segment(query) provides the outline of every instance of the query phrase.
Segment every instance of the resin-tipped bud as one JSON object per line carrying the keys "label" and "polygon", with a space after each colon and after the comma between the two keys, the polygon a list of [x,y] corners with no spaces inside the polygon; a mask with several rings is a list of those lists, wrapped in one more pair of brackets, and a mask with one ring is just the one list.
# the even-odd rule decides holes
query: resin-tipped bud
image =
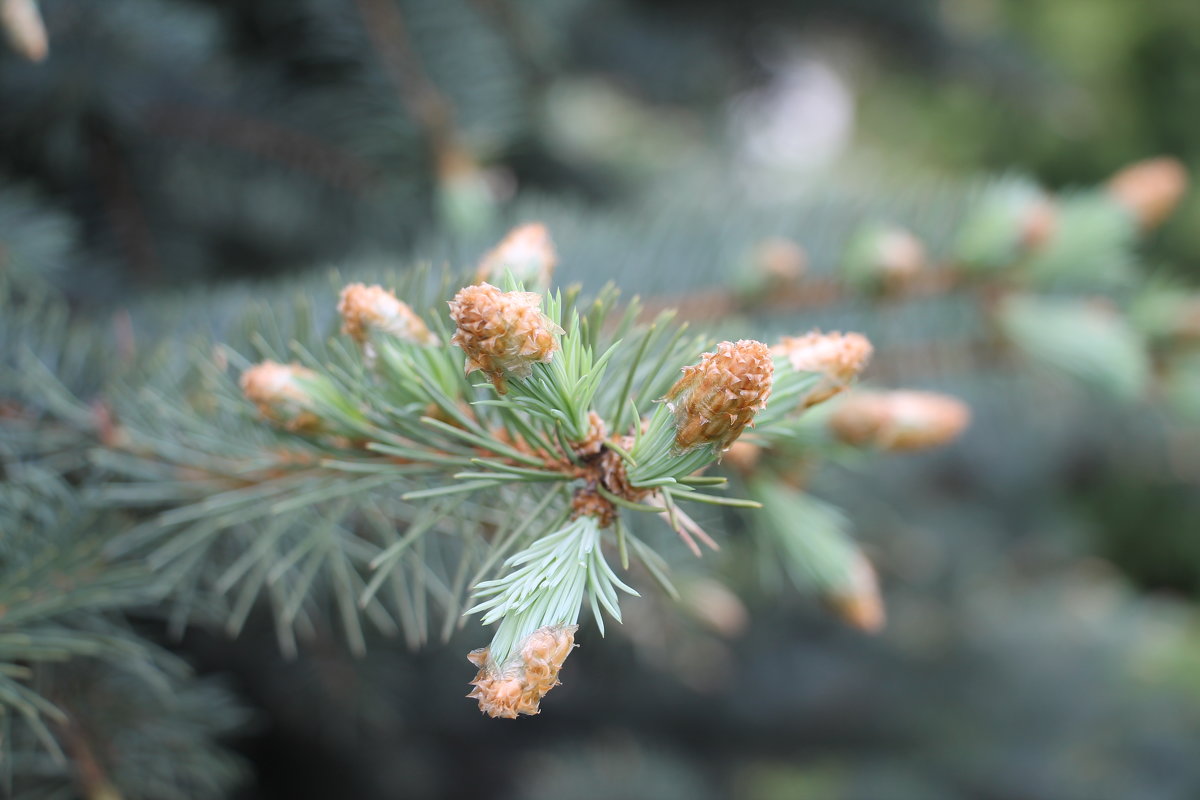
{"label": "resin-tipped bud", "polygon": [[845,443],[894,451],[905,451],[934,448],[955,440],[969,424],[970,414],[968,406],[957,398],[937,393],[906,391],[877,393],[856,393],[840,404],[829,419],[830,428],[836,438]]}
{"label": "resin-tipped bud", "polygon": [[361,283],[353,283],[343,287],[337,309],[342,318],[342,332],[362,344],[366,343],[371,332],[377,331],[414,344],[429,345],[437,344],[437,337],[433,335],[420,317],[405,303],[398,299],[394,293],[377,285],[367,286]]}
{"label": "resin-tipped bud", "polygon": [[752,340],[741,340],[737,342],[721,342],[713,352],[703,354],[699,363],[684,368],[683,375],[670,390],[665,398],[676,419],[675,445],[683,451],[710,442],[720,452],[730,445],[752,421],[756,413],[765,407],[771,391],[774,368],[769,348],[763,343]]}
{"label": "resin-tipped bud", "polygon": [[795,372],[818,374],[822,376],[820,382],[807,393],[800,402],[800,408],[807,408],[827,400],[850,386],[868,364],[873,349],[867,338],[857,333],[843,333],[835,332],[826,334],[814,331],[799,337],[785,337],[770,350],[773,356],[784,362]]}
{"label": "resin-tipped bud", "polygon": [[519,715],[534,715],[539,713],[540,701],[550,690],[559,684],[558,675],[565,660],[574,647],[574,636],[578,625],[552,625],[537,629],[523,640],[515,653],[503,664],[496,664],[491,660],[488,648],[477,649],[468,654],[468,659],[480,669],[472,684],[474,688],[467,696],[478,700],[481,711],[490,717],[515,718]]}
{"label": "resin-tipped bud", "polygon": [[479,265],[475,279],[480,282],[490,281],[501,282],[509,272],[518,281],[529,287],[549,288],[557,261],[557,254],[546,227],[540,223],[529,223],[515,228],[493,249],[484,256]]}
{"label": "resin-tipped bud", "polygon": [[507,393],[506,376],[525,378],[531,374],[533,364],[549,362],[559,347],[557,336],[564,332],[540,310],[541,295],[528,292],[505,292],[487,283],[462,288],[449,303],[451,315],[457,327],[451,341],[467,354],[466,369],[468,374],[476,370],[485,372],[499,393]]}

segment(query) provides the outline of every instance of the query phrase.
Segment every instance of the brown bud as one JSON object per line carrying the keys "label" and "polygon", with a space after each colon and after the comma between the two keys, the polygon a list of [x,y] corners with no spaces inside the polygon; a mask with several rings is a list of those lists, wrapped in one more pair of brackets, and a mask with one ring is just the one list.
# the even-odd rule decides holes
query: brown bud
{"label": "brown bud", "polygon": [[437,339],[408,305],[398,299],[392,291],[388,291],[377,285],[367,286],[361,283],[346,285],[341,292],[337,309],[343,320],[342,332],[352,337],[361,344],[367,341],[370,331],[379,331],[409,342],[425,345],[437,344]]}
{"label": "brown bud", "polygon": [[[653,489],[638,488],[631,485],[627,470],[626,460],[614,450],[610,449],[603,449],[600,454],[599,465],[600,481],[606,490],[624,499],[637,502],[653,493]],[[618,445],[626,451],[633,447],[635,439],[631,435],[619,438]]]}
{"label": "brown bud", "polygon": [[846,587],[826,594],[826,600],[844,622],[866,633],[878,633],[886,624],[886,612],[879,588],[876,572],[867,558],[860,553],[855,553],[855,558],[850,569],[850,580]]}
{"label": "brown bud", "polygon": [[829,422],[833,434],[841,441],[857,446],[870,446],[893,451],[926,449],[943,445],[957,438],[968,425],[971,413],[965,403],[951,396],[928,392],[898,391],[881,393],[859,393],[848,398],[836,409]]}
{"label": "brown bud", "polygon": [[478,700],[481,711],[490,717],[515,718],[520,714],[533,715],[539,713],[540,700],[555,686],[559,685],[558,675],[565,660],[574,647],[574,636],[578,625],[545,626],[530,634],[521,645],[519,652],[504,665],[497,665],[490,661],[488,648],[478,649],[468,654],[468,659],[480,669],[472,684],[474,688],[467,696]]}
{"label": "brown bud", "polygon": [[1172,213],[1188,189],[1188,176],[1185,168],[1179,160],[1169,157],[1160,157],[1137,162],[1119,171],[1108,181],[1107,188],[1109,195],[1132,213],[1143,228],[1150,229],[1162,224]]}
{"label": "brown bud", "polygon": [[737,342],[721,342],[714,352],[703,354],[699,363],[683,369],[683,375],[668,392],[665,399],[676,417],[676,445],[684,450],[707,443],[714,443],[719,451],[724,450],[751,423],[756,412],[764,408],[770,393],[774,369],[770,352],[765,344],[752,340],[741,340]]}
{"label": "brown bud", "polygon": [[545,226],[540,223],[530,223],[515,228],[492,250],[483,257],[476,274],[477,281],[502,281],[508,271],[517,279],[526,285],[546,287],[550,285],[554,269],[557,263],[557,254]]}
{"label": "brown bud", "polygon": [[843,334],[836,332],[825,334],[814,331],[799,337],[785,337],[770,350],[773,356],[786,359],[792,368],[799,372],[817,373],[823,375],[823,379],[804,399],[802,406],[807,408],[829,399],[849,386],[867,365],[873,350],[869,341],[862,334],[852,333]]}
{"label": "brown bud", "polygon": [[520,378],[529,377],[534,363],[551,361],[559,346],[556,336],[564,332],[540,311],[541,295],[528,292],[505,292],[487,283],[462,288],[449,303],[451,316],[458,327],[450,342],[463,349],[467,356],[466,369],[468,374],[476,370],[484,370],[500,394],[506,393],[505,374],[509,373]]}
{"label": "brown bud", "polygon": [[598,527],[602,529],[607,528],[613,524],[616,518],[617,510],[613,503],[589,487],[580,487],[573,492],[571,504],[572,510],[571,518],[576,519],[583,516],[595,518]]}
{"label": "brown bud", "polygon": [[573,445],[573,449],[576,455],[585,458],[599,454],[608,436],[607,426],[603,418],[593,410],[588,412],[589,428],[585,439]]}
{"label": "brown bud", "polygon": [[315,380],[317,376],[315,372],[298,364],[282,364],[268,360],[248,368],[240,377],[240,386],[246,398],[253,402],[264,417],[292,431],[312,431],[320,427],[320,419],[311,411],[312,399],[300,382],[304,380]]}

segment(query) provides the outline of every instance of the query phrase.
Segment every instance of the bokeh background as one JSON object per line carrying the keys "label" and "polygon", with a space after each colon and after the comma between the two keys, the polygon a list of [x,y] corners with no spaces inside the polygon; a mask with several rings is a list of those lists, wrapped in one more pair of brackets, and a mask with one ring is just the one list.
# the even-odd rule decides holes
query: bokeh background
{"label": "bokeh background", "polygon": [[[1028,176],[1053,192],[1097,184],[1128,163],[1163,153],[1200,167],[1200,5],[1172,0],[742,0],[42,0],[49,55],[33,61],[19,31],[0,59],[0,244],[15,240],[22,268],[65,293],[75,313],[106,321],[127,309],[151,318],[162,297],[209,317],[330,269],[432,262],[466,270],[515,221],[544,220],[560,249],[560,279],[670,298],[715,286],[738,287],[756,241],[785,233],[808,249],[815,270],[833,264],[842,235],[888,203],[933,233],[954,223],[945,189],[1004,174]],[[1055,376],[921,356],[920,346],[951,335],[971,313],[949,299],[882,311],[868,299],[754,319],[705,319],[738,330],[866,329],[877,342],[916,342],[892,368],[905,385],[955,392],[973,407],[973,427],[940,451],[826,468],[813,478],[813,491],[845,508],[881,575],[890,623],[875,637],[850,629],[794,587],[767,585],[731,520],[728,547],[698,564],[682,551],[673,565],[691,603],[630,602],[625,626],[577,651],[540,717],[511,723],[484,719],[460,694],[471,674],[462,654],[481,639],[476,627],[417,651],[381,638],[356,658],[331,634],[285,659],[262,613],[235,640],[201,627],[173,640],[150,612],[134,622],[230,690],[245,712],[221,740],[245,761],[233,798],[703,798],[1006,799],[1188,798],[1200,795],[1200,639],[1195,607],[1200,581],[1199,503],[1194,434],[1164,429],[1158,405],[1118,402]],[[1194,281],[1200,257],[1200,198],[1192,195],[1137,248],[1143,274],[1162,281]]]}

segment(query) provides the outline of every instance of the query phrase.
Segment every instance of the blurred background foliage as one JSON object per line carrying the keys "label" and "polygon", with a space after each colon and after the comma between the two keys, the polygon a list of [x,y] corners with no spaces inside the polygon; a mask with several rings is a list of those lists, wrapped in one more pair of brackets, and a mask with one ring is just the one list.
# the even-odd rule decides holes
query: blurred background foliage
{"label": "blurred background foliage", "polygon": [[[732,297],[764,237],[790,235],[804,246],[816,275],[834,270],[855,227],[880,215],[901,218],[936,254],[951,249],[960,199],[984,174],[1017,173],[1053,190],[1095,185],[1132,160],[1165,153],[1200,167],[1200,6],[1172,0],[944,0],[749,0],[739,3],[632,0],[42,0],[50,54],[40,62],[0,52],[0,263],[9,275],[62,292],[108,354],[69,358],[39,341],[33,349],[70,391],[87,397],[98,382],[89,370],[129,340],[227,330],[242,307],[321,281],[330,264],[351,272],[427,261],[467,269],[513,220],[545,220],[562,253],[561,279],[669,298],[711,288]],[[822,308],[770,315],[720,306],[722,330],[766,334],[821,327],[864,330],[878,343],[910,355],[893,368],[903,383],[953,392],[970,402],[976,423],[961,441],[938,453],[835,465],[816,475],[813,487],[848,510],[883,578],[891,623],[877,639],[842,629],[794,593],[761,590],[761,566],[735,537],[718,557],[749,621],[723,626],[700,566],[679,557],[680,584],[699,586],[683,613],[636,601],[625,626],[579,650],[543,716],[510,727],[485,720],[444,686],[465,685],[472,633],[414,654],[392,640],[371,641],[365,659],[347,653],[336,632],[321,627],[295,660],[282,657],[262,611],[232,640],[201,627],[176,641],[153,611],[60,621],[91,636],[74,659],[101,658],[128,636],[165,649],[156,690],[124,710],[126,739],[111,754],[122,795],[278,797],[458,797],[481,792],[515,798],[1185,798],[1200,790],[1195,748],[1200,723],[1196,431],[1165,422],[1144,396],[1125,404],[1056,376],[940,358],[930,344],[976,331],[975,307],[946,298],[891,305],[866,293]],[[60,442],[9,424],[4,477],[65,508],[36,522],[68,533],[91,520],[58,497],[87,461],[68,424]],[[1196,193],[1138,251],[1143,273],[1195,280],[1200,251]],[[12,744],[20,797],[109,796],[112,785],[81,780],[17,735]],[[67,659],[59,703],[95,711],[140,677],[110,666],[72,677]],[[6,399],[32,397],[42,380],[5,352]],[[29,341],[32,318],[0,323],[6,349]],[[29,531],[38,512],[12,502],[3,523]],[[173,763],[131,778],[131,763]],[[1200,390],[1172,383],[1194,409]],[[86,428],[91,411],[59,414]],[[207,677],[185,678],[180,655]]]}

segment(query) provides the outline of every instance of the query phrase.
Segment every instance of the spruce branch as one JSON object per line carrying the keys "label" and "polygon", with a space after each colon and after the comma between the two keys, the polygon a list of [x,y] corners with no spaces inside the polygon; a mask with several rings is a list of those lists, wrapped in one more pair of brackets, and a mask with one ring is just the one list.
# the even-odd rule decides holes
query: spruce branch
{"label": "spruce branch", "polygon": [[[486,258],[490,278],[504,264],[503,288],[480,282],[452,293],[445,282],[426,272],[387,284],[349,283],[323,301],[340,316],[341,337],[329,339],[315,323],[321,301],[298,300],[293,316],[261,306],[242,323],[242,342],[190,350],[190,362],[164,356],[147,359],[157,378],[148,384],[133,380],[114,397],[122,434],[94,453],[92,463],[112,476],[93,496],[105,503],[135,509],[143,519],[108,546],[113,555],[143,557],[170,598],[172,625],[216,617],[235,635],[259,603],[270,608],[283,650],[293,652],[318,617],[336,617],[353,652],[364,650],[367,628],[426,642],[430,607],[439,607],[444,637],[474,614],[497,629],[489,646],[471,655],[479,670],[472,694],[493,717],[536,713],[575,642],[585,600],[603,634],[605,616],[620,621],[619,594],[636,592],[619,570],[640,569],[672,595],[664,557],[635,531],[637,518],[671,529],[696,556],[723,543],[691,514],[690,503],[761,513],[762,498],[721,494],[727,479],[704,470],[742,470],[737,451],[809,448],[814,457],[830,450],[831,434],[802,443],[797,433],[820,405],[852,384],[872,350],[860,334],[810,334],[785,338],[774,346],[748,339],[708,344],[666,313],[645,324],[637,301],[622,307],[612,287],[584,305],[576,292],[528,292],[512,271],[523,251],[504,256],[526,226]],[[541,269],[554,261],[539,235],[532,257]],[[438,312],[437,294],[450,295],[448,317]],[[471,381],[472,371],[483,371],[489,382]]]}

